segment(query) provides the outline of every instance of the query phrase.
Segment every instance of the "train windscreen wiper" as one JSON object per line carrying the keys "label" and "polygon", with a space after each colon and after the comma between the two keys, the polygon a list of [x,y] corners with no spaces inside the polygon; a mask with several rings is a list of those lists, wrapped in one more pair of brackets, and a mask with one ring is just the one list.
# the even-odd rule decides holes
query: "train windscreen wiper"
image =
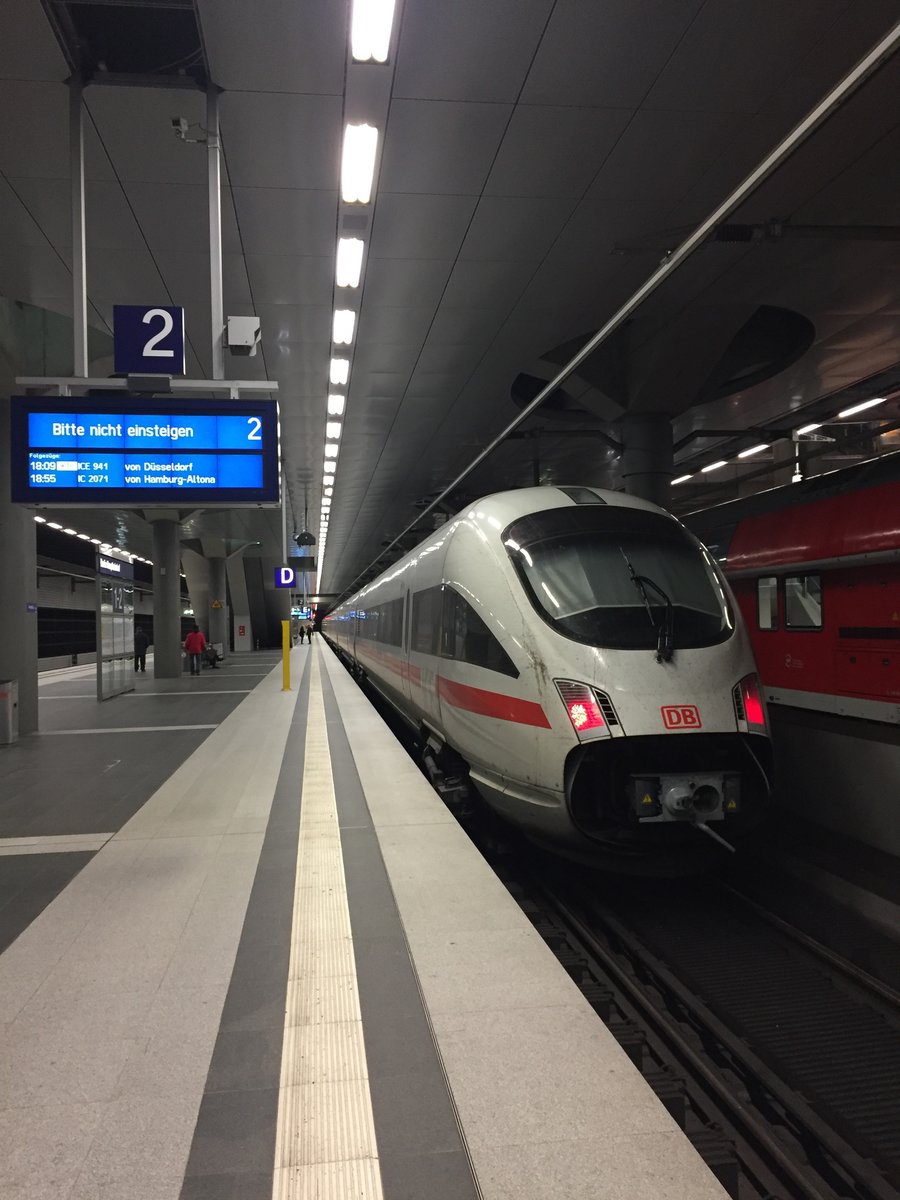
{"label": "train windscreen wiper", "polygon": [[[674,607],[668,594],[649,576],[637,574],[625,550],[620,546],[620,550],[628,568],[630,577],[646,608],[650,622],[657,634],[657,643],[656,658],[658,662],[670,662],[674,653]],[[665,613],[663,618],[658,624],[653,615],[651,603],[647,593],[648,587],[661,598],[665,606]]]}

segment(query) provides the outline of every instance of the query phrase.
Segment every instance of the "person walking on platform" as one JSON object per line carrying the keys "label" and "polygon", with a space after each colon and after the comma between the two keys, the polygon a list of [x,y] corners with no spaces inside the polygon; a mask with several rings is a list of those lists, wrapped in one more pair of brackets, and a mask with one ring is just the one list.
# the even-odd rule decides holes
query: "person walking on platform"
{"label": "person walking on platform", "polygon": [[149,644],[148,638],[142,627],[137,626],[134,631],[134,653],[135,657],[134,666],[135,671],[146,672],[146,654]]}
{"label": "person walking on platform", "polygon": [[306,628],[307,638],[310,645],[312,641],[313,632],[313,628],[312,624],[308,624]]}
{"label": "person walking on platform", "polygon": [[305,628],[302,624],[299,627],[299,641],[301,645],[304,643],[305,633]]}
{"label": "person walking on platform", "polygon": [[201,671],[201,658],[206,646],[206,640],[204,635],[196,624],[184,640],[184,648],[190,660],[190,675],[199,675]]}

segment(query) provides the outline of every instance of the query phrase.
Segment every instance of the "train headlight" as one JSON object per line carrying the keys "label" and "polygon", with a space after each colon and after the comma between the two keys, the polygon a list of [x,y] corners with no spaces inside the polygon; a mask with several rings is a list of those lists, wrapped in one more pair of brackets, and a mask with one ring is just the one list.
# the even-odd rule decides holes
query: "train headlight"
{"label": "train headlight", "polygon": [[766,734],[767,728],[765,708],[757,674],[751,674],[744,677],[733,690],[735,712],[739,728],[748,732]]}
{"label": "train headlight", "polygon": [[556,686],[565,707],[574,731],[580,739],[610,736],[610,730],[596,694],[588,685],[576,682],[563,680],[554,680]]}

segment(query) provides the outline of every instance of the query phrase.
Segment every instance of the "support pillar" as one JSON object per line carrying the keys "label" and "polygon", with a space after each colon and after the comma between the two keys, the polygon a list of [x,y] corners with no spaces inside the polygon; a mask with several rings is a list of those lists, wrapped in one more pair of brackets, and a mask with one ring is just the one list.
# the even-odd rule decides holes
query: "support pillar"
{"label": "support pillar", "polygon": [[210,576],[208,560],[200,554],[186,546],[181,547],[181,569],[186,578],[188,591],[195,621],[207,637],[209,633],[208,621],[210,592]]}
{"label": "support pillar", "polygon": [[208,559],[209,573],[209,628],[208,639],[210,643],[222,643],[223,655],[227,656],[229,645],[228,615],[226,579],[226,561],[224,557],[212,557]]}
{"label": "support pillar", "polygon": [[0,397],[0,564],[3,570],[0,585],[0,679],[17,679],[19,699],[18,720],[20,736],[38,730],[38,674],[36,548],[35,523],[30,509],[10,503],[9,444],[9,401],[6,394]]}
{"label": "support pillar", "polygon": [[674,473],[673,437],[670,418],[663,413],[629,413],[621,419],[621,433],[623,445],[622,476],[627,494],[647,500],[664,508],[669,508],[671,503],[671,483]]}
{"label": "support pillar", "polygon": [[182,674],[180,556],[179,524],[177,513],[169,517],[156,517],[151,520],[153,532],[153,569],[154,621],[153,625],[154,679],[180,678]]}

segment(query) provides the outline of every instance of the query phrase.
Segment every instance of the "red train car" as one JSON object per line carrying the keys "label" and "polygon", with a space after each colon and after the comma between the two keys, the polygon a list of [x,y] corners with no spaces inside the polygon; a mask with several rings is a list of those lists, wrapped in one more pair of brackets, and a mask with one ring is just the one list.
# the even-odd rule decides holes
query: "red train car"
{"label": "red train car", "polygon": [[766,694],[777,757],[780,801],[807,818],[900,856],[900,820],[897,801],[900,781],[900,452],[690,515],[684,522],[716,554],[742,610]]}

